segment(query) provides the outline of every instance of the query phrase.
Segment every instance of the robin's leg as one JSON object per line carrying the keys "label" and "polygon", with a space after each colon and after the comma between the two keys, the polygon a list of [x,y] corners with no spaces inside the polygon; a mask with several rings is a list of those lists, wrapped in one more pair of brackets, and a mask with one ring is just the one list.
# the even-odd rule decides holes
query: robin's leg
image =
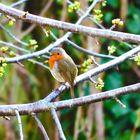
{"label": "robin's leg", "polygon": [[64,85],[67,89],[67,86],[65,82],[60,82],[62,88],[62,90]]}
{"label": "robin's leg", "polygon": [[57,84],[56,90],[57,90],[61,91],[64,87],[64,85],[67,89],[67,85],[63,82],[59,82],[58,86]]}

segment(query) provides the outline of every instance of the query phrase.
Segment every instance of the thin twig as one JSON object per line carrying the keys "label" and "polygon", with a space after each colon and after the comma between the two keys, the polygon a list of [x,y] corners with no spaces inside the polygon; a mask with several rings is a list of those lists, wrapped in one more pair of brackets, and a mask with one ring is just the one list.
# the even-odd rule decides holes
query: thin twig
{"label": "thin twig", "polygon": [[[18,46],[11,43],[5,42],[0,40],[0,44],[6,45],[6,46],[14,48],[23,52],[30,53],[32,53],[30,51],[23,48],[21,48]],[[28,59],[28,61],[30,61],[43,67],[47,69],[49,69],[49,67],[38,61],[32,59]],[[46,56],[42,56],[45,57],[47,59],[49,59],[49,57],[45,55]],[[18,56],[18,54],[15,55]],[[18,60],[17,62],[19,62]]]}
{"label": "thin twig", "polygon": [[19,0],[19,1],[14,3],[9,6],[11,7],[15,7],[20,5],[28,1],[29,0]]}
{"label": "thin twig", "polygon": [[97,82],[93,79],[91,78],[93,77],[89,77],[89,79],[92,83],[96,84]]}
{"label": "thin twig", "polygon": [[55,109],[52,108],[51,110],[51,114],[55,123],[57,128],[60,135],[60,137],[62,140],[66,140],[66,137],[65,136],[62,128],[59,120]]}
{"label": "thin twig", "polygon": [[0,40],[0,44],[11,47],[15,49],[23,52],[30,53],[30,51],[25,49],[13,44],[14,43],[11,43]]}
{"label": "thin twig", "polygon": [[[2,28],[5,32],[19,43],[22,45],[28,46],[29,44],[25,42],[20,40],[15,36],[7,29],[1,24],[0,23],[0,28]],[[28,52],[30,53],[31,52],[27,50],[19,47],[16,47],[16,45],[2,41],[0,41],[1,44],[7,45],[17,49],[21,51]],[[44,55],[41,57],[47,58],[49,58],[45,55]]]}
{"label": "thin twig", "polygon": [[100,0],[94,0],[91,5],[90,5],[86,11],[80,18],[76,24],[77,25],[81,23],[89,14],[96,5]]}
{"label": "thin twig", "polygon": [[15,36],[7,29],[1,24],[0,23],[0,28],[4,30],[7,34],[15,40],[22,45],[27,46],[28,46],[28,44],[20,40]]}
{"label": "thin twig", "polygon": [[[36,24],[32,24],[32,25],[20,34],[19,37],[20,39],[24,37],[26,35],[30,33],[36,26]],[[40,16],[44,16],[44,15],[46,12],[50,7],[53,1],[54,0],[49,0],[49,1],[42,10],[40,14],[38,15]]]}
{"label": "thin twig", "polygon": [[109,55],[99,54],[95,52],[90,51],[79,46],[73,42],[67,39],[66,42],[70,44],[75,48],[80,51],[92,56],[103,58],[112,59],[116,58],[117,57]]}
{"label": "thin twig", "polygon": [[93,57],[91,57],[91,59],[96,66],[99,66],[100,64],[96,62],[95,58]]}
{"label": "thin twig", "polygon": [[50,34],[56,42],[57,38],[58,39],[53,33],[53,32],[50,31]]}
{"label": "thin twig", "polygon": [[43,135],[45,140],[50,140],[46,131],[40,120],[38,118],[36,114],[34,113],[30,114],[33,116],[37,123],[39,128],[40,128],[41,131]]}
{"label": "thin twig", "polygon": [[47,36],[48,37],[50,33],[50,31],[47,31],[42,25],[41,27],[42,29],[45,34],[45,36]]}
{"label": "thin twig", "polygon": [[24,140],[23,132],[22,128],[22,124],[21,119],[19,113],[20,112],[16,109],[13,111],[15,111],[18,122],[19,132],[20,136],[20,140]]}
{"label": "thin twig", "polygon": [[119,103],[123,108],[126,108],[126,105],[120,101],[117,97],[114,97],[115,101]]}

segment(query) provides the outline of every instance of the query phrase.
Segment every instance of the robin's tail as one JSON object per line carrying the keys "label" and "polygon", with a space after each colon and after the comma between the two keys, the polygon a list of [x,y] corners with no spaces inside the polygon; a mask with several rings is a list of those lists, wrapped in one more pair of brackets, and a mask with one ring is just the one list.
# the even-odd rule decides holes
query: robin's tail
{"label": "robin's tail", "polygon": [[71,86],[70,89],[71,98],[75,98],[74,91],[74,86]]}

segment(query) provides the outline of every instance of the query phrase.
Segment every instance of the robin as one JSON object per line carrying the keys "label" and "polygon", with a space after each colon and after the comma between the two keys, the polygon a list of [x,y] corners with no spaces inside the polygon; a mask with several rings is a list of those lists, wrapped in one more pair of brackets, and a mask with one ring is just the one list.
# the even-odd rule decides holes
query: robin
{"label": "robin", "polygon": [[68,82],[70,84],[71,96],[73,99],[74,97],[74,81],[77,75],[78,71],[76,64],[74,62],[70,56],[66,53],[64,49],[60,48],[53,48],[51,51],[51,56],[49,60],[49,64],[51,73],[56,80],[60,82]]}

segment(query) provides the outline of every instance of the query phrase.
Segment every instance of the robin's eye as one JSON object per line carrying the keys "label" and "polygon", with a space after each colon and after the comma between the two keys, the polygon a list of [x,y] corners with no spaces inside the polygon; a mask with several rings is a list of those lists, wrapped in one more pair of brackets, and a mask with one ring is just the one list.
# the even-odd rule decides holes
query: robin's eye
{"label": "robin's eye", "polygon": [[57,55],[60,55],[58,52]]}

